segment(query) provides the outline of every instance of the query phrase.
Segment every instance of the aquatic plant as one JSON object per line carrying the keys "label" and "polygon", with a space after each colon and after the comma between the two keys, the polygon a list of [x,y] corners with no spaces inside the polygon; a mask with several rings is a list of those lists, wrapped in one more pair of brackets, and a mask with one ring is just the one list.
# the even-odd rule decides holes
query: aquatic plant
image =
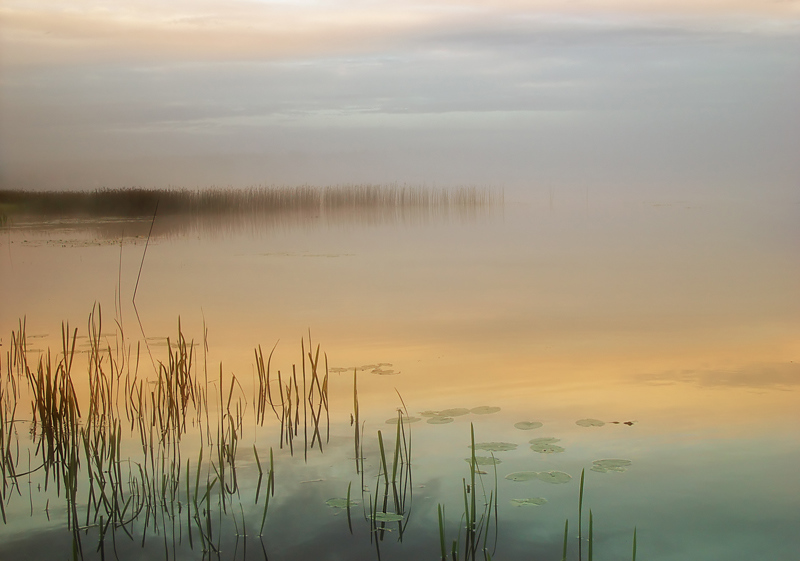
{"label": "aquatic plant", "polygon": [[[464,561],[475,560],[481,557],[485,560],[490,560],[497,547],[497,528],[498,494],[496,462],[490,460],[490,465],[494,465],[494,485],[487,496],[482,477],[482,472],[478,469],[479,461],[475,454],[476,449],[474,427],[471,422],[470,429],[470,436],[472,455],[468,458],[469,468],[469,480],[462,478],[464,508],[461,518],[462,523],[450,549],[450,557],[452,561],[457,561],[463,557]],[[438,508],[438,516],[441,556],[442,561],[446,561],[447,555],[445,544],[446,529],[445,506],[439,503]],[[478,482],[481,488],[483,504],[480,508],[477,501]],[[494,540],[490,552],[489,543],[489,537],[493,527]],[[460,541],[462,528],[464,532],[464,541]],[[494,526],[491,520],[494,516]]]}
{"label": "aquatic plant", "polygon": [[[140,373],[139,348],[128,343],[119,320],[111,333],[104,332],[102,310],[98,304],[89,315],[84,336],[64,322],[61,328],[60,352],[32,355],[28,346],[24,319],[13,333],[5,360],[0,362],[0,469],[4,478],[0,494],[0,514],[7,525],[9,504],[18,511],[22,477],[27,479],[31,491],[40,482],[48,517],[51,510],[68,529],[74,560],[96,549],[100,557],[119,555],[136,543],[143,547],[163,547],[163,558],[174,559],[186,555],[186,548],[205,558],[229,553],[232,539],[246,547],[249,540],[257,539],[266,555],[263,539],[269,533],[276,506],[276,450],[287,448],[281,466],[298,466],[314,449],[321,455],[331,441],[328,356],[308,337],[300,340],[301,363],[293,364],[289,376],[274,368],[272,351],[265,357],[260,346],[254,350],[253,397],[246,396],[247,381],[219,366],[216,375],[209,376],[207,329],[198,345],[186,333],[179,317],[176,335],[168,337],[153,356],[154,370],[151,374]],[[387,538],[405,539],[413,513],[412,447],[411,424],[419,418],[411,416],[401,395],[395,418],[386,421],[370,451],[375,468],[365,463],[363,413],[359,406],[358,368],[353,368],[351,420],[355,473],[361,480],[361,497],[349,480],[346,495],[327,500],[327,506],[345,510],[350,533],[365,525],[378,557]],[[467,474],[462,478],[458,528],[448,527],[445,504],[437,505],[439,553],[443,559],[492,559],[498,547],[499,513],[497,455],[517,449],[513,442],[475,442],[476,427],[471,423]],[[513,472],[505,476],[517,490],[542,483],[566,484],[573,478],[567,473],[553,470]],[[495,408],[485,407],[420,413],[430,419],[455,419],[440,415],[490,414]],[[582,559],[585,470],[581,474],[578,510],[578,557]],[[629,459],[594,460],[592,470],[622,471],[632,464]],[[546,498],[526,494],[510,499],[510,505],[545,508]],[[32,435],[27,468],[21,464],[27,444],[17,435],[23,422]],[[271,424],[276,440],[269,445],[269,462],[259,429]],[[594,556],[594,516],[588,511],[588,557]],[[532,446],[555,448],[555,436],[530,440]],[[18,408],[29,399],[31,408],[28,422]],[[83,379],[89,391],[80,395],[74,385]],[[566,561],[569,520],[565,521],[564,556]],[[637,554],[637,532],[634,528],[633,557]],[[303,460],[299,456],[299,439],[303,439]],[[33,513],[34,491],[28,495]],[[353,514],[363,509],[363,520]]]}

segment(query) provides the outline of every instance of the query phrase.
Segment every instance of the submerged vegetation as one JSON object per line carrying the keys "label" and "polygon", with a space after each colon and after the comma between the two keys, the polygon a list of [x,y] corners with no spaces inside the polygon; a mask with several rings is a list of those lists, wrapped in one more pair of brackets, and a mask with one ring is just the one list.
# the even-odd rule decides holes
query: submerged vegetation
{"label": "submerged vegetation", "polygon": [[[151,375],[143,373],[152,362],[139,360],[148,349],[129,343],[120,322],[114,322],[114,333],[105,333],[99,305],[89,314],[86,335],[63,323],[59,350],[34,353],[29,348],[24,319],[13,333],[4,363],[0,360],[0,512],[4,526],[13,526],[26,509],[32,519],[41,513],[66,527],[64,543],[72,559],[139,557],[146,549],[163,559],[177,559],[193,551],[204,558],[247,559],[248,544],[257,543],[256,555],[264,558],[287,537],[278,529],[288,509],[299,510],[304,518],[315,510],[313,504],[291,506],[292,498],[283,491],[294,485],[313,451],[319,458],[331,444],[330,371],[327,355],[308,337],[301,340],[298,360],[287,374],[273,366],[273,350],[265,355],[260,345],[254,351],[253,393],[244,390],[251,382],[209,365],[207,331],[200,343],[187,339],[178,320],[176,337],[168,339]],[[358,375],[367,368],[352,367],[352,467],[344,496],[318,500],[320,511],[327,507],[347,515],[340,531],[354,537],[366,533],[379,560],[386,540],[401,544],[429,512],[414,513],[412,423],[421,419],[412,416],[401,395],[395,418],[385,421],[393,426],[366,438],[366,424],[359,406]],[[504,479],[521,488],[531,481],[559,484],[569,483],[573,476],[557,470],[515,472],[499,477],[500,454],[514,452],[519,445],[508,442],[476,442],[476,422],[500,407],[483,406],[419,412],[420,416],[450,422],[456,417],[471,416],[467,475],[462,478],[456,521],[447,518],[453,507],[437,501],[433,526],[438,523],[438,536],[421,536],[437,545],[442,560],[501,559],[499,483]],[[606,459],[593,461],[593,471],[623,471],[632,465],[630,460]],[[505,498],[506,505],[546,508],[546,497]],[[583,477],[581,473],[577,559],[583,559]],[[554,436],[531,440],[535,452],[555,452]],[[588,512],[588,559],[593,558],[593,514]],[[570,525],[565,523],[564,556],[566,560]],[[334,369],[347,380],[348,369]]]}

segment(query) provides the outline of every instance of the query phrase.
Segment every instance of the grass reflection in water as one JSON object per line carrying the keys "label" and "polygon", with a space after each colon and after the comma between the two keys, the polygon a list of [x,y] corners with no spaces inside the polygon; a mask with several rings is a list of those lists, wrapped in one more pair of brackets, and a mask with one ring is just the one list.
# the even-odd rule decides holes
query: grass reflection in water
{"label": "grass reflection in water", "polygon": [[[225,375],[223,366],[210,378],[207,334],[199,345],[183,336],[179,319],[176,339],[167,338],[164,360],[154,361],[154,375],[143,375],[142,344],[130,345],[119,321],[112,336],[104,333],[99,305],[89,314],[86,342],[78,346],[78,330],[62,324],[60,351],[42,353],[35,359],[27,346],[26,321],[19,321],[0,374],[0,466],[3,476],[0,505],[3,523],[12,539],[20,538],[15,529],[26,511],[38,533],[65,525],[70,558],[131,559],[147,553],[167,559],[198,556],[229,559],[266,558],[282,548],[281,535],[270,535],[270,525],[280,525],[279,515],[269,516],[279,499],[284,509],[293,498],[275,494],[291,488],[314,450],[320,455],[331,446],[330,381],[326,354],[308,338],[300,343],[301,359],[288,375],[274,369],[271,352],[265,357],[261,347],[255,348],[254,393],[249,400],[237,375]],[[394,442],[377,430],[376,472],[365,462],[365,422],[359,408],[358,367],[353,372],[351,427],[355,476],[360,479],[361,493],[347,485],[346,496],[320,500],[319,510],[303,502],[291,507],[313,522],[326,505],[346,512],[347,534],[356,537],[366,533],[379,560],[385,540],[430,543],[429,556],[436,556],[436,541],[415,535],[412,467],[412,416],[402,398],[393,424]],[[458,522],[448,521],[444,502],[437,502],[438,544],[442,560],[502,558],[496,454],[515,450],[516,444],[504,442],[477,442],[471,422],[469,472],[462,480]],[[500,408],[485,406],[421,413],[432,419],[491,414]],[[520,472],[504,477],[513,481],[540,480],[555,484],[569,481],[570,475],[552,472]],[[597,460],[594,470],[623,470],[631,464],[626,460]],[[583,472],[580,486],[578,559],[583,558]],[[539,506],[548,502],[542,497],[510,499],[513,505]],[[594,555],[593,515],[588,512],[588,560]],[[252,456],[238,447],[244,435],[253,432]],[[565,524],[563,559],[569,551],[569,523]],[[289,456],[276,463],[274,447]],[[265,439],[275,438],[267,459]],[[488,451],[490,456],[476,456],[476,450]],[[43,510],[48,520],[38,518]]]}

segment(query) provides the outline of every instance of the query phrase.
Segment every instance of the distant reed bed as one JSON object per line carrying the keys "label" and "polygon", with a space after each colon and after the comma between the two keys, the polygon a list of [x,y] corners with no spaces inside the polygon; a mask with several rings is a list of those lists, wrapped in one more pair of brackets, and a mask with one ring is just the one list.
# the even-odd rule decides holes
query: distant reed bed
{"label": "distant reed bed", "polygon": [[0,227],[89,229],[100,239],[116,239],[122,235],[159,237],[198,233],[221,235],[239,232],[257,233],[278,228],[302,228],[348,224],[366,226],[396,223],[421,223],[445,220],[472,221],[503,205],[503,190],[470,186],[466,187],[434,188],[424,186],[355,184],[331,186],[257,187],[243,189],[103,189],[91,191],[34,191],[0,190]]}
{"label": "distant reed bed", "polygon": [[152,216],[157,206],[159,215],[249,214],[293,212],[322,212],[343,209],[420,208],[479,207],[492,205],[502,201],[502,192],[480,187],[431,188],[420,186],[363,184],[357,185],[274,187],[256,187],[244,189],[144,189],[140,188],[102,189],[91,191],[46,191],[0,190],[0,210],[7,220],[16,216],[56,218],[138,218]]}

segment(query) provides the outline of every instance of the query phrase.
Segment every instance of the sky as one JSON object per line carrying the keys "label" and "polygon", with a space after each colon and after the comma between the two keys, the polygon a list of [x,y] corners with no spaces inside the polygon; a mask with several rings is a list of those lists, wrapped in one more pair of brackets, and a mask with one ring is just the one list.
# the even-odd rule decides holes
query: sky
{"label": "sky", "polygon": [[0,188],[45,190],[132,187],[186,187],[367,183],[499,186],[523,198],[553,191],[664,200],[722,198],[796,200],[800,189],[800,1],[796,0],[543,0],[325,1],[73,1],[5,0],[0,6]]}

